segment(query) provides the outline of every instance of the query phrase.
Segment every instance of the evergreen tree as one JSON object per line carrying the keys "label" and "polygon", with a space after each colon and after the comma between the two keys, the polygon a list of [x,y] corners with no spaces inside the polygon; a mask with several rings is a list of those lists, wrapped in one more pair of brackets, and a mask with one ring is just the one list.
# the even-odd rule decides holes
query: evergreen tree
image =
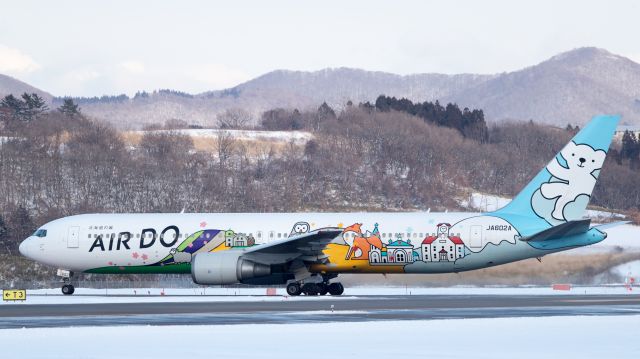
{"label": "evergreen tree", "polygon": [[434,103],[426,101],[423,103],[414,103],[406,98],[398,99],[381,95],[376,100],[375,107],[378,111],[385,112],[393,110],[407,113],[421,118],[426,122],[430,122],[438,125],[456,129],[465,137],[474,139],[480,142],[486,142],[488,139],[488,128],[484,119],[484,114],[482,110],[465,108],[462,112],[457,104],[453,103],[449,103],[444,107],[440,105],[439,100]]}
{"label": "evergreen tree", "polygon": [[0,242],[2,242],[5,240],[8,230],[6,224],[2,215],[0,215]]}
{"label": "evergreen tree", "polygon": [[0,214],[0,244],[3,245],[10,253],[10,248],[9,244],[7,240],[8,239],[7,232],[8,234],[8,229],[3,217]]}
{"label": "evergreen tree", "polygon": [[26,106],[24,102],[18,98],[16,98],[13,94],[9,94],[3,98],[0,102],[0,108],[5,109],[6,111],[12,119],[21,119],[25,112]]}
{"label": "evergreen tree", "polygon": [[323,103],[318,109],[317,114],[320,120],[335,119],[336,119],[336,115],[334,110],[325,102],[323,102]]}
{"label": "evergreen tree", "polygon": [[632,160],[637,159],[640,153],[640,144],[637,138],[633,132],[626,130],[623,135],[622,140],[622,147],[620,153],[623,159],[630,159]]}
{"label": "evergreen tree", "polygon": [[25,92],[22,96],[23,101],[25,110],[24,111],[24,121],[31,121],[38,118],[41,115],[49,110],[48,106],[45,101],[42,97],[35,93],[29,94]]}
{"label": "evergreen tree", "polygon": [[74,101],[70,98],[65,98],[62,105],[58,108],[59,111],[65,115],[72,118],[80,114],[80,109],[78,105],[74,103]]}

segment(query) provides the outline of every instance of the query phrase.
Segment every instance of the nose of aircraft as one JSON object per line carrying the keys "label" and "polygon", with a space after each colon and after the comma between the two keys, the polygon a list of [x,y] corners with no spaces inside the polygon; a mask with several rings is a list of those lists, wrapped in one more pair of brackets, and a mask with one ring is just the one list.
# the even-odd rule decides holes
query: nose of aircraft
{"label": "nose of aircraft", "polygon": [[19,246],[19,252],[24,256],[28,258],[30,258],[30,250],[31,244],[33,241],[31,237],[29,237],[21,242]]}

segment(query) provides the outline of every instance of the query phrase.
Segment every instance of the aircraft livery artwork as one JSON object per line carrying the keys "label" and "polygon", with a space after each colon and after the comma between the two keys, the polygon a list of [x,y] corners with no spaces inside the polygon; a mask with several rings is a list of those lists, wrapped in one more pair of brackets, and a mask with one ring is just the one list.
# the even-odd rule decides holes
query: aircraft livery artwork
{"label": "aircraft livery artwork", "polygon": [[551,253],[594,244],[607,238],[604,229],[620,223],[591,226],[590,220],[582,218],[601,170],[618,121],[619,116],[597,116],[577,133],[525,187],[504,207],[489,213],[378,212],[344,213],[221,213],[87,214],[62,218],[46,224],[20,244],[20,252],[31,259],[60,268],[64,283],[63,294],[73,294],[72,272],[109,273],[190,273],[195,283],[207,285],[244,284],[286,284],[288,294],[341,294],[344,288],[333,280],[341,273],[450,273],[484,268],[530,258],[540,258]]}
{"label": "aircraft livery artwork", "polygon": [[[408,226],[403,233],[386,233],[379,223],[374,223],[372,228],[364,229],[365,223],[354,223],[345,227],[342,223],[337,223],[337,228],[343,228],[342,235],[327,245],[324,252],[328,257],[328,263],[312,265],[315,271],[332,272],[392,273],[397,272],[432,273],[468,270],[504,262],[499,260],[484,260],[479,254],[489,245],[494,247],[526,245],[534,248],[543,249],[534,242],[524,243],[518,240],[522,236],[508,219],[517,220],[524,213],[531,213],[537,219],[536,230],[578,219],[585,209],[605,158],[608,146],[596,149],[590,144],[577,144],[574,138],[508,206],[490,215],[470,217],[453,224],[445,223],[428,223],[433,232],[420,232]],[[126,263],[107,262],[105,267],[88,270],[97,273],[134,272],[164,272],[189,273],[191,260],[196,253],[221,251],[233,248],[244,248],[256,245],[255,237],[231,230],[201,229],[170,249],[165,257],[158,261],[150,263],[146,254],[133,251],[131,260]],[[294,224],[289,236],[301,235],[315,229],[315,224],[302,221]],[[572,243],[556,244],[556,248],[571,247]],[[90,251],[94,249],[98,242],[103,249],[102,240],[99,236]],[[491,249],[491,257],[504,250]],[[477,254],[472,258],[465,260],[470,254]],[[207,222],[203,221],[200,226],[206,226]],[[527,216],[528,223],[533,220]]]}
{"label": "aircraft livery artwork", "polygon": [[[502,243],[515,245],[519,235],[513,226],[500,218],[489,216],[480,216],[465,219],[453,225],[446,223],[432,224],[433,233],[420,233],[409,227],[402,233],[381,233],[378,222],[374,224],[372,230],[363,230],[363,223],[355,223],[349,226],[337,225],[343,228],[342,234],[326,247],[324,252],[328,257],[328,263],[316,266],[316,270],[328,271],[384,273],[397,272],[445,272],[454,270],[454,263],[470,254],[480,252],[488,245],[496,246]],[[231,249],[240,249],[255,246],[257,240],[251,235],[237,233],[232,230],[202,229],[194,233],[173,247],[167,248],[168,254],[158,261],[149,261],[150,257],[143,248],[131,251],[131,257],[124,263],[109,261],[104,267],[87,270],[94,273],[155,273],[189,273],[192,258],[198,253],[215,252]],[[313,226],[307,222],[298,222],[293,226],[290,236],[301,235],[310,232]],[[89,251],[106,249],[103,239],[98,235]],[[119,243],[107,247],[119,247]]]}

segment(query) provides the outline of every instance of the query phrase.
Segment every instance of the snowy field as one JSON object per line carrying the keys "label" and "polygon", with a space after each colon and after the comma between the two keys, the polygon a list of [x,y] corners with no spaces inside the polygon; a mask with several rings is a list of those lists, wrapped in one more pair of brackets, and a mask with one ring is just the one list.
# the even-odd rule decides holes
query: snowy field
{"label": "snowy field", "polygon": [[0,330],[0,347],[7,358],[168,358],[317,358],[321,357],[346,358],[356,356],[360,358],[514,358],[522,359],[557,358],[640,358],[640,315],[624,316],[594,316],[481,319],[459,319],[420,321],[393,321],[325,323],[188,326],[152,326],[10,329]]}
{"label": "snowy field", "polygon": [[[297,144],[303,144],[314,138],[310,132],[300,131],[269,131],[247,130],[234,130],[212,129],[182,129],[180,130],[160,130],[150,131],[153,133],[161,133],[166,132],[177,133],[194,137],[217,138],[221,135],[227,135],[237,140],[250,141],[259,141],[293,142]],[[143,134],[147,131],[132,131],[135,133]]]}
{"label": "snowy field", "polygon": [[284,288],[276,288],[276,295],[270,296],[266,295],[266,288],[178,288],[166,289],[152,288],[120,289],[100,289],[76,288],[75,294],[71,296],[63,296],[58,288],[31,290],[27,291],[27,302],[0,302],[0,305],[59,304],[108,303],[161,302],[220,302],[224,301],[243,302],[272,301],[309,301],[366,300],[367,296],[378,295],[388,296],[407,295],[540,295],[640,295],[640,287],[636,285],[631,290],[623,285],[614,286],[586,287],[573,287],[570,291],[554,290],[550,287],[455,287],[433,288],[407,287],[355,287],[347,288],[344,295],[339,297],[325,296],[305,297],[307,296],[292,297],[286,296]]}

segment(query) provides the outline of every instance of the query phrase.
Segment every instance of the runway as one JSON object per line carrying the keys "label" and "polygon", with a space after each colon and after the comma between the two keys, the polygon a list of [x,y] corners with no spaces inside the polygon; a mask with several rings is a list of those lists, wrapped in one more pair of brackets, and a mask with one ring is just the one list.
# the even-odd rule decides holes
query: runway
{"label": "runway", "polygon": [[623,315],[640,315],[640,295],[591,295],[587,296],[567,295],[397,295],[377,295],[372,296],[320,297],[297,298],[256,296],[239,301],[237,297],[212,297],[212,301],[191,301],[187,298],[177,302],[90,303],[86,304],[54,304],[6,305],[0,306],[0,329],[13,328],[132,325],[181,325],[305,323],[312,322],[358,322],[367,321],[521,317]]}

